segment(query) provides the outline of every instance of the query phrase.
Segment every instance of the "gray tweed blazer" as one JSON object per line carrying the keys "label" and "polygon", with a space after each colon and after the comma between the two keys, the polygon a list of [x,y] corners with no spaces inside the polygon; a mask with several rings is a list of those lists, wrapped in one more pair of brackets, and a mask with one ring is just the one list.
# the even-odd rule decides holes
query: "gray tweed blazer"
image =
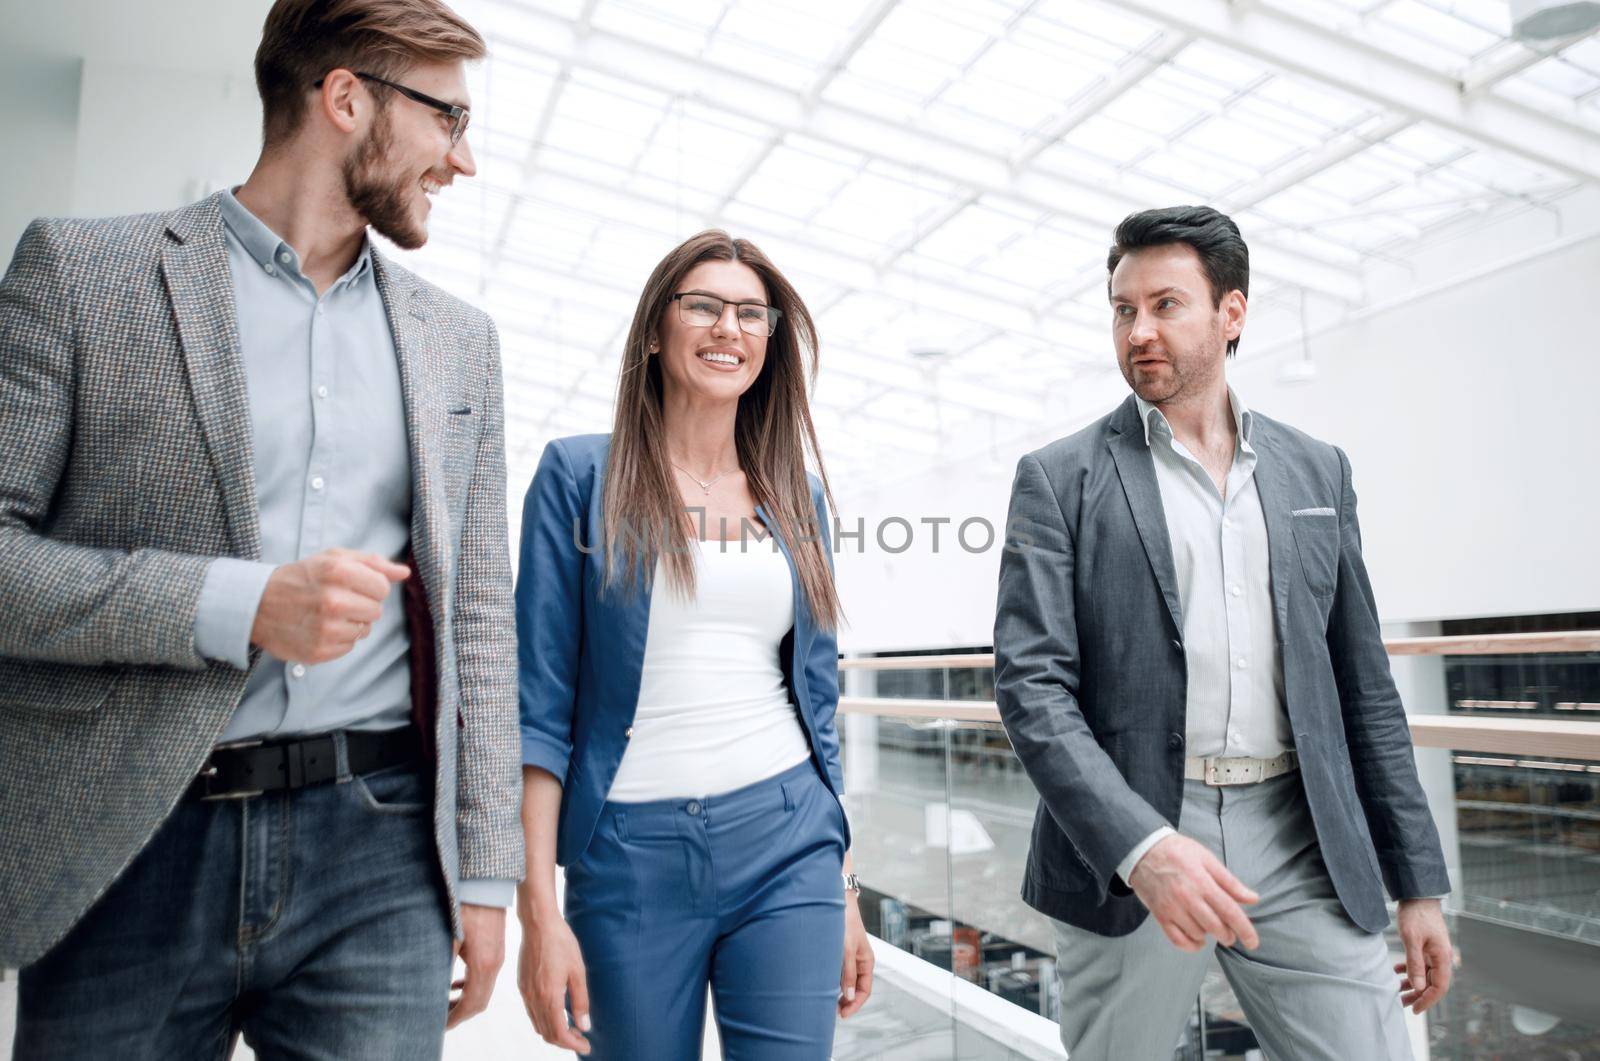
{"label": "gray tweed blazer", "polygon": [[[178,802],[241,699],[247,673],[196,655],[192,630],[205,568],[211,556],[260,557],[250,423],[223,225],[214,196],[171,213],[96,220],[39,220],[26,230],[0,288],[0,966],[25,966],[57,942],[127,866]],[[522,874],[516,660],[507,538],[502,396],[497,335],[489,317],[375,254],[375,274],[398,348],[413,470],[412,550],[433,626],[437,680],[435,837],[458,935],[460,878],[518,879]]]}

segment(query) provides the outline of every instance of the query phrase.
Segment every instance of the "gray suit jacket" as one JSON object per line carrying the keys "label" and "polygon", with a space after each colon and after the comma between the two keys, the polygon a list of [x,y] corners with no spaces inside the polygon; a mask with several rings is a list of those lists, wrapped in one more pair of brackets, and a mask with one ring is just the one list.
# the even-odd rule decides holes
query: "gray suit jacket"
{"label": "gray suit jacket", "polygon": [[[1023,890],[1024,901],[1047,915],[1102,935],[1125,935],[1141,924],[1148,912],[1115,875],[1116,864],[1161,824],[1178,825],[1184,783],[1186,679],[1179,592],[1153,461],[1132,397],[1094,425],[1022,458],[1016,473],[1001,569],[995,637],[997,703],[1012,743],[1040,794]],[[1383,887],[1396,899],[1449,892],[1438,836],[1417,777],[1408,725],[1392,679],[1362,555],[1349,463],[1341,450],[1255,413],[1256,484],[1268,530],[1271,586],[1289,716],[1306,795],[1329,874],[1347,913],[1362,928],[1376,932],[1387,924]]]}
{"label": "gray suit jacket", "polygon": [[[194,778],[242,696],[247,673],[197,656],[192,631],[204,572],[211,556],[260,557],[250,422],[223,226],[215,196],[171,213],[99,220],[38,220],[24,233],[0,292],[0,966],[27,965],[57,941],[134,858]],[[498,340],[487,316],[374,254],[374,268],[398,349],[413,470],[412,551],[431,622],[437,690],[435,836],[458,933],[457,879],[522,877],[518,735]]]}

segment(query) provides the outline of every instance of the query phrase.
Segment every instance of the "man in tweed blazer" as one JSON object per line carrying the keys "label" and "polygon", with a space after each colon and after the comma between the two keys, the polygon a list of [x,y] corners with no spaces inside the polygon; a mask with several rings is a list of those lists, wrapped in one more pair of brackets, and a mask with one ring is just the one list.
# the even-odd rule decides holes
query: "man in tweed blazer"
{"label": "man in tweed blazer", "polygon": [[[425,241],[429,194],[472,172],[462,63],[483,56],[482,38],[436,0],[279,0],[268,17],[256,68],[266,116],[263,156],[246,184],[171,213],[92,221],[35,221],[0,284],[0,966],[22,966],[15,1057],[224,1057],[241,1030],[259,1056],[438,1057],[444,1028],[484,1008],[503,955],[504,908],[524,870],[498,342],[489,318],[383,258],[367,241],[368,224],[405,248]],[[461,998],[449,1001],[453,944],[468,968]]]}

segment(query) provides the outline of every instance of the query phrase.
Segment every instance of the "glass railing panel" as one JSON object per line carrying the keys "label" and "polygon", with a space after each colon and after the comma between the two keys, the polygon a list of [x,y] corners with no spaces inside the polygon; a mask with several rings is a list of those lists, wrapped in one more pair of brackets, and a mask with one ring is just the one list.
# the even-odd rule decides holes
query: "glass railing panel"
{"label": "glass railing panel", "polygon": [[[1600,724],[1600,652],[1394,657],[1395,674],[1410,714],[1491,719],[1497,734],[1476,738],[1504,751],[1416,749],[1419,774],[1437,822],[1455,889],[1446,906],[1461,961],[1451,995],[1424,1018],[1407,1020],[1419,1059],[1600,1057],[1600,855],[1600,768],[1588,736],[1572,736],[1585,758],[1555,757],[1547,737],[1541,754],[1519,753],[1508,717]],[[949,973],[952,983],[987,993],[1026,1014],[1053,1019],[1060,1009],[1049,923],[1025,907],[1019,895],[1036,796],[997,723],[852,717],[844,725],[858,736],[846,754],[871,746],[870,762],[857,761],[874,780],[879,822],[905,835],[873,837],[874,858],[888,860],[868,875],[877,930],[907,952]],[[1174,1058],[1246,1059],[1261,1048],[1219,968],[1212,966]],[[965,702],[992,696],[992,670],[939,667],[849,672],[847,692],[855,697]],[[951,1056],[985,1056],[994,1039],[961,1019],[952,1001]],[[917,813],[891,810],[885,791],[895,793]],[[1397,961],[1402,950],[1392,927],[1386,938]]]}
{"label": "glass railing panel", "polygon": [[[948,724],[934,720],[844,715],[839,726],[846,779],[845,802],[851,825],[853,862],[864,886],[859,902],[867,931],[879,940],[945,968],[949,963],[950,870],[944,823],[948,816]],[[925,988],[883,969],[870,1004],[837,1028],[834,1058],[953,1057],[952,1013],[947,994],[931,996]]]}
{"label": "glass railing panel", "polygon": [[1454,823],[1458,861],[1451,927],[1461,960],[1451,994],[1428,1015],[1433,1059],[1493,1057],[1540,1058],[1600,1057],[1600,823],[1600,762],[1457,751],[1440,753],[1449,757],[1454,793]]}
{"label": "glass railing panel", "polygon": [[[950,804],[947,841],[951,864],[952,970],[957,994],[979,989],[1001,1006],[1014,1007],[1009,1024],[1016,1037],[1004,1044],[1018,1056],[1057,1058],[1063,1056],[1056,1022],[1060,1004],[1053,932],[1049,919],[1028,907],[1021,897],[1037,796],[999,723],[962,723],[950,732]],[[958,1056],[968,1056],[980,1033],[967,1022],[957,1021]]]}

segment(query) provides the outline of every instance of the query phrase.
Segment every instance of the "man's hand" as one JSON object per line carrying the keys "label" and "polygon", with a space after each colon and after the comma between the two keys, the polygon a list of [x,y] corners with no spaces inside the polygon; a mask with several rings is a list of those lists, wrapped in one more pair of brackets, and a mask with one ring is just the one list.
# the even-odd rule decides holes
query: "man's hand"
{"label": "man's hand", "polygon": [[[518,970],[518,986],[527,1012],[537,1033],[548,1043],[585,1056],[592,1047],[581,1033],[591,1030],[585,966],[578,942],[565,920],[553,909],[536,916],[529,910],[518,908],[523,931]],[[572,1019],[569,1024],[567,1013],[569,1001]]]}
{"label": "man's hand", "polygon": [[455,955],[462,959],[466,967],[465,978],[452,982],[451,992],[459,990],[461,994],[450,999],[447,1023],[447,1030],[483,1011],[487,1006],[504,959],[505,913],[503,908],[464,903],[460,907],[464,939],[455,945]]}
{"label": "man's hand", "polygon": [[846,901],[843,961],[840,984],[840,997],[837,1010],[840,1019],[850,1017],[865,1004],[872,991],[875,959],[854,894],[846,894]]}
{"label": "man's hand", "polygon": [[1434,897],[1400,900],[1398,911],[1399,935],[1404,946],[1406,961],[1393,967],[1403,978],[1400,985],[1402,1006],[1411,1008],[1416,1015],[1424,1012],[1444,997],[1451,984],[1453,951],[1439,900]]}
{"label": "man's hand", "polygon": [[1171,942],[1181,950],[1192,952],[1202,949],[1208,934],[1224,946],[1240,945],[1253,951],[1259,944],[1258,936],[1239,904],[1257,902],[1258,895],[1239,881],[1202,843],[1176,833],[1159,841],[1137,862],[1128,884],[1157,921]]}
{"label": "man's hand", "polygon": [[277,567],[270,576],[256,613],[250,641],[279,660],[316,664],[340,658],[370,632],[371,626],[379,617],[391,585],[409,578],[410,568],[372,554],[332,548],[301,561]]}

